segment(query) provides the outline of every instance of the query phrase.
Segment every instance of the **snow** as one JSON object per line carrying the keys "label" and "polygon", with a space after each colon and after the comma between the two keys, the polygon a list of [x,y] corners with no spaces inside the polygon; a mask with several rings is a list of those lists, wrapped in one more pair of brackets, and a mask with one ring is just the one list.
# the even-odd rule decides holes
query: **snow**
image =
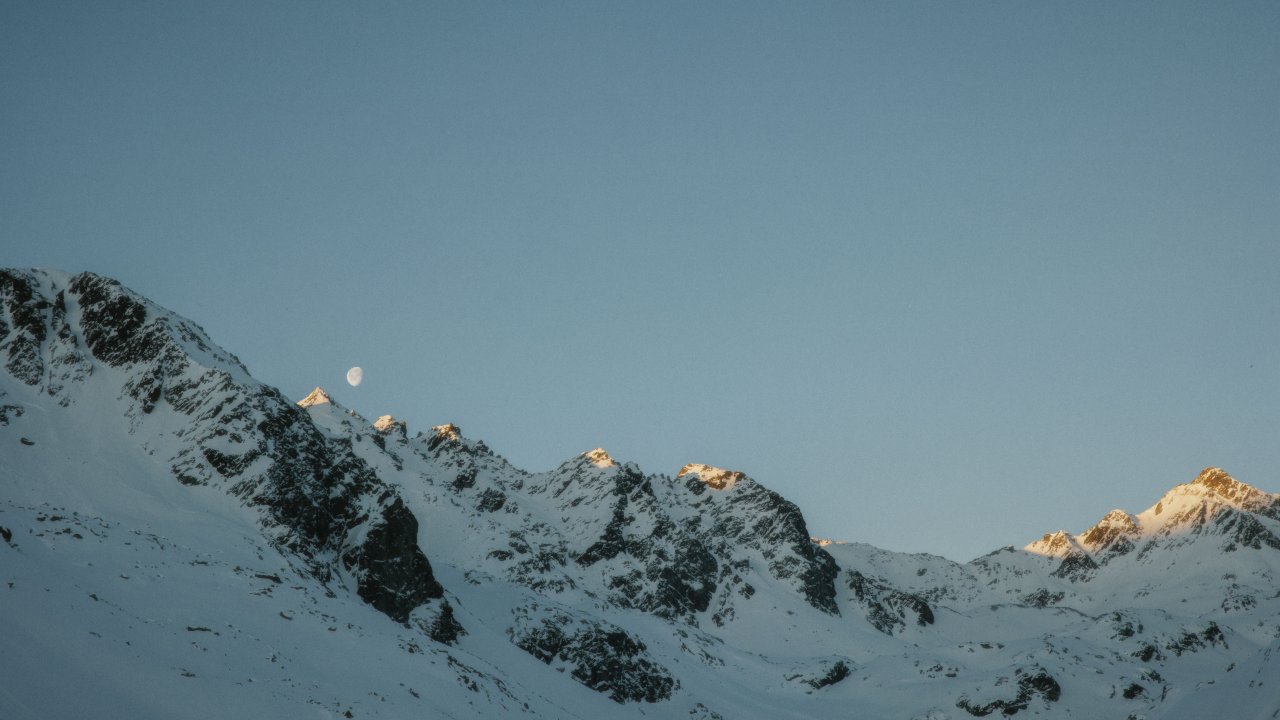
{"label": "snow", "polygon": [[[1276,658],[1280,650],[1280,549],[1243,544],[1239,522],[1280,535],[1276,496],[1207,470],[1136,515],[1112,510],[1095,528],[1137,529],[1123,553],[1062,532],[960,564],[935,555],[894,553],[865,544],[816,541],[811,549],[833,559],[836,614],[817,609],[803,594],[804,547],[762,540],[783,526],[787,509],[743,473],[692,463],[673,477],[647,474],[596,449],[543,474],[521,471],[449,423],[410,439],[349,412],[317,387],[296,420],[351,452],[401,497],[418,521],[418,542],[446,593],[400,624],[363,602],[343,572],[322,584],[299,556],[282,548],[260,508],[230,492],[236,484],[266,472],[258,460],[232,478],[207,470],[201,449],[239,457],[258,431],[256,416],[209,426],[258,383],[191,323],[149,304],[148,318],[160,319],[193,364],[165,382],[202,381],[199,407],[189,416],[162,399],[148,412],[123,389],[143,378],[144,367],[112,367],[88,354],[74,295],[67,296],[67,335],[50,332],[40,349],[46,380],[31,386],[0,368],[0,405],[22,408],[0,427],[0,524],[12,538],[0,544],[0,702],[6,718],[356,717],[531,718],[803,718],[822,717],[965,718],[960,699],[976,704],[1016,699],[1019,678],[1043,670],[1062,686],[1060,700],[1028,696],[1025,716],[1095,718],[1271,717],[1280,705]],[[669,700],[618,704],[574,679],[571,661],[541,662],[512,642],[525,617],[569,617],[566,627],[608,627],[644,643],[644,656],[679,681]],[[662,578],[697,565],[688,544],[697,540],[714,559],[708,608],[660,614],[636,606]],[[911,596],[927,602],[935,621],[921,626],[908,613],[890,635],[871,624],[872,600],[891,612]],[[452,647],[434,641],[413,623],[438,611],[446,601],[466,632]],[[34,274],[39,292],[52,297],[72,280],[61,273]],[[17,332],[0,291],[0,360]],[[807,681],[825,676],[838,662],[852,670],[847,678],[819,689]],[[1059,572],[1069,559],[1084,556],[1097,566],[1077,574]],[[178,482],[177,469],[200,474],[201,485]],[[882,590],[855,589],[855,573]],[[706,589],[700,575],[690,574],[691,592]],[[1129,699],[1123,692],[1136,683],[1145,691]],[[77,350],[84,360],[57,362]]]}

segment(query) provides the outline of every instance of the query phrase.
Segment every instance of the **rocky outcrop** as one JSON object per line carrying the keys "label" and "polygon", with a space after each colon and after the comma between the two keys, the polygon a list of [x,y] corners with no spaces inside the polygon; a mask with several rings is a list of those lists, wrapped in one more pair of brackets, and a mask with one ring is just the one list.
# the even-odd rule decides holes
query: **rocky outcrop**
{"label": "rocky outcrop", "polygon": [[[775,578],[793,585],[814,608],[833,615],[839,615],[834,582],[840,570],[826,551],[812,542],[803,516],[798,506],[740,473],[724,491],[710,490],[701,473],[694,471],[683,474],[686,489],[695,496],[707,495],[695,504],[711,521],[710,534],[737,548],[756,550],[766,562],[769,573]],[[712,473],[714,478],[723,478],[721,473]]]}
{"label": "rocky outcrop", "polygon": [[634,702],[653,703],[669,699],[679,683],[668,670],[657,663],[649,656],[646,645],[620,628],[604,621],[533,604],[516,610],[514,622],[507,634],[515,645],[544,663],[568,671],[575,680],[594,690],[606,694],[617,703]]}
{"label": "rocky outcrop", "polygon": [[[117,371],[131,431],[143,438],[177,438],[163,445],[178,448],[169,461],[175,480],[184,484],[218,486],[260,511],[264,530],[276,545],[300,560],[309,573],[327,584],[352,579],[361,598],[399,622],[406,622],[414,607],[443,593],[417,541],[417,520],[390,487],[346,445],[327,437],[315,427],[305,410],[285,399],[280,393],[251,379],[241,362],[211,342],[199,327],[151,304],[114,281],[87,272],[71,277],[48,273],[0,272],[4,346],[9,352],[9,373],[28,385],[46,383],[49,394],[62,393],[67,382],[85,382],[96,363]],[[182,422],[151,425],[147,418],[163,402]],[[329,401],[319,388],[308,397],[312,404]]]}
{"label": "rocky outcrop", "polygon": [[398,420],[390,415],[382,415],[376,419],[373,425],[374,429],[380,433],[397,437],[403,439],[407,438],[407,425],[404,421]]}
{"label": "rocky outcrop", "polygon": [[1104,564],[1113,557],[1129,553],[1135,548],[1140,532],[1136,517],[1120,509],[1116,509],[1111,511],[1080,537],[1080,544]]}
{"label": "rocky outcrop", "polygon": [[1016,689],[1015,695],[1004,697],[975,699],[963,694],[956,702],[955,706],[976,717],[982,717],[990,715],[998,711],[1004,716],[1011,716],[1027,709],[1033,699],[1039,697],[1046,703],[1056,703],[1061,697],[1061,685],[1043,668],[1035,667],[1026,669],[1020,668],[1016,670],[1011,689]]}
{"label": "rocky outcrop", "polygon": [[867,577],[861,572],[851,570],[846,573],[846,586],[852,593],[851,602],[862,606],[867,621],[879,631],[888,635],[899,633],[909,625],[922,626],[932,625],[935,619],[932,609],[924,599],[917,595],[900,591],[879,580]]}

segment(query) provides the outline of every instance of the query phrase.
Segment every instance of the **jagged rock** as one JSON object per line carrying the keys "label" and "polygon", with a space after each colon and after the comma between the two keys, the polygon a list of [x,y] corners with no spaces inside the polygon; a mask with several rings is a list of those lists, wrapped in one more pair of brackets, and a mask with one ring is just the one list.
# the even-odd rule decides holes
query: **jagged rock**
{"label": "jagged rock", "polygon": [[[73,277],[23,275],[8,271],[0,273],[0,294],[7,317],[30,341],[50,346],[47,354],[73,370],[58,375],[57,383],[86,380],[85,359],[75,353],[77,335],[83,337],[91,359],[124,371],[123,396],[134,403],[124,410],[134,432],[143,432],[147,417],[159,403],[167,403],[175,413],[188,418],[177,454],[168,460],[176,479],[186,485],[216,485],[260,511],[265,529],[277,546],[296,556],[317,579],[328,583],[339,568],[354,575],[360,597],[402,623],[415,606],[442,593],[417,542],[417,520],[392,489],[345,444],[331,440],[316,428],[306,410],[286,400],[278,391],[253,381],[241,362],[212,343],[198,326],[153,306],[115,281],[85,272]],[[55,375],[47,368],[31,376],[28,363],[14,377],[37,382]],[[301,405],[329,402],[328,395],[318,388]],[[78,326],[70,327],[68,303],[77,305]],[[55,294],[53,299],[41,298],[40,292]]]}
{"label": "jagged rock", "polygon": [[741,472],[725,470],[701,464],[687,464],[677,473],[677,477],[682,477],[688,474],[693,474],[709,487],[715,490],[725,490],[733,487],[737,482],[746,476]]}
{"label": "jagged rock", "polygon": [[418,521],[397,497],[391,504],[383,509],[381,522],[372,524],[363,543],[343,555],[343,561],[347,568],[356,572],[359,579],[358,589],[361,598],[399,622],[406,622],[411,611],[428,599],[441,597],[444,591],[434,577],[429,563],[417,544]]}
{"label": "jagged rock", "polygon": [[932,610],[924,599],[916,595],[895,590],[884,582],[868,578],[860,572],[850,570],[847,574],[846,583],[848,588],[853,591],[855,600],[864,606],[867,621],[879,631],[888,635],[893,635],[906,627],[907,622],[920,626],[932,625],[935,618]]}
{"label": "jagged rock", "polygon": [[964,694],[955,702],[957,707],[976,717],[983,717],[998,711],[1005,716],[1011,716],[1028,707],[1032,699],[1038,696],[1047,703],[1059,701],[1061,694],[1061,688],[1058,682],[1042,668],[1034,668],[1026,670],[1020,668],[1015,672],[1017,692],[1013,697],[995,699],[987,701],[976,701]]}
{"label": "jagged rock", "polygon": [[1210,646],[1220,645],[1226,646],[1226,640],[1222,631],[1215,622],[1210,621],[1201,631],[1186,631],[1179,637],[1172,639],[1165,645],[1165,649],[1177,656],[1187,652],[1195,652]]}
{"label": "jagged rock", "polygon": [[815,689],[820,689],[837,683],[848,677],[851,673],[849,667],[842,661],[837,661],[826,674],[820,677],[809,680],[808,684]]}
{"label": "jagged rock", "polygon": [[379,433],[397,436],[401,438],[407,438],[407,425],[404,421],[398,420],[390,415],[382,415],[376,419],[373,426]]}
{"label": "jagged rock", "polygon": [[821,663],[815,668],[806,668],[798,672],[794,672],[786,676],[787,681],[800,683],[807,686],[813,690],[818,690],[838,683],[849,677],[852,671],[851,664],[844,659],[838,659],[833,662],[829,660]]}
{"label": "jagged rock", "polygon": [[[831,615],[839,615],[839,608],[835,600],[835,579],[840,570],[826,551],[812,543],[802,514],[797,506],[745,476],[739,476],[723,491],[705,499],[702,506],[713,523],[710,533],[732,544],[760,550],[772,575],[781,580],[794,582],[810,605]],[[696,495],[701,494],[706,486],[698,470],[690,470],[683,475],[686,488]],[[712,473],[718,478],[724,471]]]}
{"label": "jagged rock", "polygon": [[1047,607],[1061,602],[1066,594],[1062,592],[1052,592],[1045,588],[1041,588],[1022,596],[1022,602],[1033,607]]}
{"label": "jagged rock", "polygon": [[305,408],[311,407],[317,405],[332,404],[332,400],[328,393],[318,386],[306,396],[307,397],[297,402],[298,406]]}
{"label": "jagged rock", "polygon": [[35,278],[29,275],[10,270],[2,270],[0,274],[0,302],[7,311],[8,322],[0,315],[0,347],[8,356],[5,367],[11,375],[28,385],[37,385],[45,372],[39,349],[45,340],[47,332],[44,316],[51,306],[50,302],[37,293]]}
{"label": "jagged rock", "polygon": [[[620,702],[672,702],[656,714],[716,718],[693,698],[760,691],[797,712],[827,717],[892,685],[905,717],[951,717],[958,711],[934,706],[941,688],[978,684],[955,703],[972,715],[1046,710],[1035,703],[1064,702],[1050,714],[1122,717],[1131,710],[1188,718],[1187,699],[1207,693],[1269,698],[1275,642],[1276,498],[1211,467],[1137,516],[1115,509],[1079,536],[1053,532],[1024,550],[1006,548],[966,564],[848,544],[812,541],[800,510],[741,472],[690,464],[673,476],[647,474],[597,448],[543,474],[521,471],[450,424],[408,439],[404,424],[385,416],[370,424],[318,390],[296,405],[260,383],[192,324],[100,277],[8,271],[0,278],[0,441],[0,479],[8,490],[32,479],[27,498],[0,492],[0,537],[16,539],[6,570],[18,583],[14,598],[42,558],[81,552],[99,567],[112,533],[72,511],[41,505],[43,484],[65,497],[128,482],[60,440],[59,416],[109,429],[131,472],[144,479],[126,492],[177,497],[243,533],[245,518],[261,527],[248,568],[217,568],[217,556],[138,529],[161,549],[152,559],[193,555],[215,594],[241,580],[276,604],[265,615],[291,633],[350,631],[353,644],[391,635],[425,674],[447,667],[480,709],[524,714],[523,702],[556,695],[556,683],[571,678]],[[507,685],[503,667],[473,668],[511,655],[486,656],[502,634],[541,662],[519,661],[526,675]],[[138,617],[96,572],[86,602],[114,617]],[[369,622],[369,613],[324,596],[348,593],[401,624]],[[230,625],[184,616],[177,628],[209,629],[230,643]],[[681,689],[689,677],[716,677],[723,687]],[[136,588],[142,564],[119,576]],[[447,602],[431,563],[451,582]],[[160,569],[151,567],[146,582],[165,583]],[[129,535],[128,558],[144,543]],[[735,718],[747,706],[734,697]],[[1104,692],[1075,692],[1087,683]]]}
{"label": "jagged rock", "polygon": [[434,451],[447,444],[458,443],[461,441],[461,429],[451,423],[433,427],[427,446],[429,450]]}
{"label": "jagged rock", "polygon": [[645,644],[612,624],[531,605],[517,610],[515,623],[508,631],[508,635],[516,646],[545,663],[569,668],[572,677],[587,687],[607,695],[617,703],[642,702],[653,703],[669,699],[679,683],[668,671],[649,657]]}
{"label": "jagged rock", "polygon": [[24,410],[20,405],[4,404],[0,404],[0,426],[7,426],[12,418],[19,418],[24,414]]}
{"label": "jagged rock", "polygon": [[1138,534],[1139,528],[1135,517],[1120,509],[1114,509],[1106,514],[1098,523],[1083,534],[1081,542],[1090,552],[1101,552],[1112,546],[1117,542]]}
{"label": "jagged rock", "polygon": [[1264,547],[1280,551],[1280,538],[1253,515],[1230,509],[1224,509],[1213,517],[1214,531],[1225,538],[1222,549],[1229,552],[1241,548],[1260,550]]}
{"label": "jagged rock", "polygon": [[[456,620],[452,606],[448,601],[441,600],[438,609],[429,617],[421,618],[417,620],[420,627],[432,640],[445,645],[454,645],[460,637],[467,634],[462,625]],[[422,613],[415,611],[415,616]]]}
{"label": "jagged rock", "polygon": [[1052,576],[1070,580],[1074,582],[1088,579],[1099,566],[1088,553],[1080,551],[1071,551],[1064,556],[1062,561],[1057,569],[1053,571]]}

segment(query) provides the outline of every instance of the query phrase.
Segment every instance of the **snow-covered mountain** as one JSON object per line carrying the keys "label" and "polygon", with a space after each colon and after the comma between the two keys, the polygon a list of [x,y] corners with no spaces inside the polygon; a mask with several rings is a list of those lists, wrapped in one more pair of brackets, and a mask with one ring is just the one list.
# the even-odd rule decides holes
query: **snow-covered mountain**
{"label": "snow-covered mountain", "polygon": [[260,382],[194,325],[99,275],[0,270],[0,679],[0,705],[11,718],[407,717],[964,718],[991,714],[1091,718],[1280,718],[1280,499],[1210,468],[1136,515],[1115,509],[1081,534],[1051,533],[1021,549],[1004,548],[968,563],[811,539],[799,508],[743,473],[692,463],[672,474],[649,474],[596,448],[544,473],[526,473],[449,423],[418,432],[389,415],[369,422],[320,388],[296,403]]}

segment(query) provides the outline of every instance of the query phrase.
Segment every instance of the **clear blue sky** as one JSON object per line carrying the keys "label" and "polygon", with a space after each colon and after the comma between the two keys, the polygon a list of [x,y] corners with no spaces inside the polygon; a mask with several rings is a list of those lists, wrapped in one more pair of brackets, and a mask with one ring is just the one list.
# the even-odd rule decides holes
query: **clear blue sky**
{"label": "clear blue sky", "polygon": [[[100,271],[197,321],[262,379],[299,398],[318,383],[368,417],[391,412],[418,430],[450,420],[527,469],[544,470],[596,445],[651,472],[673,473],[692,460],[745,471],[800,504],[815,534],[964,559],[1056,529],[1081,530],[1115,506],[1139,511],[1210,463],[1273,492],[1280,486],[1280,3],[1250,3],[658,3],[73,3],[5,1],[0,11],[0,264]],[[352,364],[365,367],[366,383],[353,390],[342,378]]]}

